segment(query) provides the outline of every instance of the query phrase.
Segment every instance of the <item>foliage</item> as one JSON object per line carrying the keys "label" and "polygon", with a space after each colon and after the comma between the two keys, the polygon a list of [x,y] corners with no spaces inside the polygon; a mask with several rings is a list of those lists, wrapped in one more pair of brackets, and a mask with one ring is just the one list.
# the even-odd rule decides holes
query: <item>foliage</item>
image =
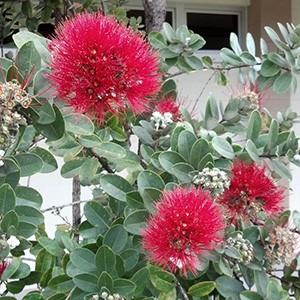
{"label": "foliage", "polygon": [[[282,38],[273,29],[265,28],[276,49],[270,52],[262,39],[259,54],[251,34],[247,34],[246,49],[242,50],[236,35],[230,35],[231,49],[224,48],[219,52],[223,62],[217,66],[209,56],[200,57],[197,52],[205,43],[203,38],[182,26],[175,30],[165,22],[162,31],[149,33],[149,42],[159,53],[164,80],[157,98],[177,97],[174,75],[209,69],[214,71],[218,83],[228,83],[226,72],[236,67],[253,86],[244,96],[218,101],[213,97],[208,98],[202,120],[192,118],[186,108],[182,107],[179,120],[159,122],[147,114],[135,116],[129,110],[124,117],[106,113],[103,123],[96,122],[87,116],[65,107],[52,96],[46,74],[50,73],[48,40],[30,32],[19,32],[12,37],[18,49],[15,62],[1,57],[1,88],[13,81],[29,95],[30,105],[10,104],[18,95],[16,89],[9,91],[8,101],[4,103],[2,88],[0,93],[1,105],[26,119],[26,123],[19,122],[9,131],[9,144],[1,142],[2,156],[0,170],[0,255],[2,263],[1,280],[9,293],[16,295],[29,285],[36,285],[36,289],[28,294],[24,299],[189,299],[195,300],[216,299],[240,300],[251,299],[300,299],[298,256],[293,251],[295,245],[287,242],[299,240],[300,212],[283,211],[272,217],[261,208],[255,219],[240,219],[233,224],[226,223],[223,242],[201,259],[196,271],[185,274],[161,267],[150,261],[143,247],[142,229],[147,228],[147,221],[154,212],[165,190],[201,185],[201,178],[215,168],[229,176],[232,165],[238,160],[265,164],[274,178],[293,179],[288,164],[299,165],[298,139],[292,125],[298,114],[289,110],[274,117],[262,108],[258,91],[269,85],[277,94],[296,87],[296,77],[300,69],[300,26],[278,24]],[[56,157],[62,157],[64,162],[59,174],[65,178],[79,177],[81,185],[94,188],[94,197],[84,205],[84,219],[77,228],[58,228],[53,239],[47,236],[41,207],[43,200],[39,191],[20,183],[21,178],[40,173],[51,173],[58,168]],[[41,1],[39,10],[33,9],[31,1],[22,1],[22,12],[27,18],[26,24],[36,28],[36,19],[49,20],[53,9],[60,7],[61,1]],[[24,259],[28,250],[35,258],[35,267],[31,269]],[[131,145],[131,135],[138,137],[137,150]],[[79,1],[78,8],[89,6],[91,1]],[[216,202],[221,191],[209,191]],[[274,272],[279,262],[283,267],[283,274]],[[41,147],[40,140],[45,140],[47,147]],[[12,295],[2,299],[15,299]],[[18,243],[11,244],[16,236]]]}

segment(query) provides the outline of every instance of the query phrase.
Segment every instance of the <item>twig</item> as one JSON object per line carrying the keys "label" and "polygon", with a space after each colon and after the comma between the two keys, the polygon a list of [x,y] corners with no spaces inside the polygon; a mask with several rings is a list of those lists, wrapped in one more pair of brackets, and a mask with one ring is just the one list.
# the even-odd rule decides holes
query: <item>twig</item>
{"label": "twig", "polygon": [[55,211],[60,210],[66,207],[72,206],[77,204],[84,203],[88,202],[90,200],[81,200],[77,202],[73,202],[59,206],[54,206],[41,210],[42,213],[50,211]]}
{"label": "twig", "polygon": [[109,173],[115,173],[115,171],[109,166],[108,161],[106,158],[99,156],[94,152],[92,148],[89,148],[89,149],[91,152],[98,160],[104,169]]}
{"label": "twig", "polygon": [[176,280],[176,285],[179,291],[179,292],[181,295],[183,299],[184,300],[189,300],[188,296],[185,290],[182,286],[178,280]]}
{"label": "twig", "polygon": [[[80,203],[81,195],[81,185],[80,181],[79,176],[75,176],[74,178],[73,176],[72,193],[72,203],[76,203],[72,205],[72,219],[73,217],[72,226],[72,227],[77,229],[81,222],[81,207],[79,201]],[[75,241],[79,242],[79,235],[75,233],[74,237]]]}
{"label": "twig", "polygon": [[209,83],[212,79],[215,74],[215,72],[213,72],[206,82],[201,91],[199,95],[194,103],[193,107],[191,111],[194,111],[196,108],[197,102],[199,101],[203,94]]}

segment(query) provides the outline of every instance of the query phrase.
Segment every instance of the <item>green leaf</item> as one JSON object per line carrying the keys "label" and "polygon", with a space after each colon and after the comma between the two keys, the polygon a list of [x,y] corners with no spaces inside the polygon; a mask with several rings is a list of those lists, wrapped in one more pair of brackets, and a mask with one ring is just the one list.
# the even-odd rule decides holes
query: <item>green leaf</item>
{"label": "green leaf", "polygon": [[73,133],[77,135],[83,135],[87,136],[93,134],[95,129],[93,122],[86,116],[82,114],[74,113],[69,114],[64,116],[65,122],[65,130]]}
{"label": "green leaf", "polygon": [[174,38],[175,38],[176,34],[175,30],[173,29],[171,25],[165,22],[163,24],[163,32],[168,41],[172,43]]}
{"label": "green leaf", "polygon": [[[43,223],[44,219],[44,215],[37,209],[33,207],[19,205],[15,207],[15,212],[18,214],[20,223],[21,222],[25,222],[31,224],[33,224],[37,226]],[[21,223],[20,226],[21,228]]]}
{"label": "green leaf", "polygon": [[172,151],[167,151],[161,153],[158,158],[161,165],[168,173],[172,174],[172,170],[174,165],[180,162],[185,162],[185,160],[179,153]]}
{"label": "green leaf", "polygon": [[97,285],[100,291],[103,287],[111,291],[113,288],[113,280],[111,276],[105,271],[103,271],[98,279]]}
{"label": "green leaf", "polygon": [[224,138],[220,136],[217,136],[212,139],[212,145],[216,152],[217,152],[222,156],[229,159],[234,159],[235,155],[232,147],[228,141]]}
{"label": "green leaf", "polygon": [[106,272],[111,275],[112,275],[115,270],[116,262],[116,256],[112,250],[112,249],[107,246],[108,245],[102,245],[98,250],[96,254],[95,259],[96,264],[97,272],[101,273],[105,271]]}
{"label": "green leaf", "polygon": [[256,65],[257,64],[256,60],[254,56],[248,52],[244,51],[246,52],[242,52],[242,55],[241,53],[240,57],[244,63],[250,66]]}
{"label": "green leaf", "polygon": [[286,68],[287,66],[286,60],[279,54],[275,52],[270,52],[268,55],[268,59],[274,63],[275,64],[281,67],[282,68]]}
{"label": "green leaf", "polygon": [[155,204],[159,199],[160,198],[162,193],[160,189],[152,188],[145,188],[142,193],[142,196],[145,208],[150,212],[154,212],[155,210]]}
{"label": "green leaf", "polygon": [[139,254],[137,250],[128,248],[130,249],[128,249],[124,250],[120,255],[124,262],[125,272],[129,271],[135,267],[138,262],[139,258]]}
{"label": "green leaf", "polygon": [[1,280],[4,281],[5,281],[12,277],[13,275],[18,269],[21,263],[21,259],[19,258],[13,258],[5,269],[3,273],[2,272]]}
{"label": "green leaf", "polygon": [[272,159],[270,160],[271,164],[271,167],[273,170],[275,172],[280,176],[283,178],[287,179],[287,180],[291,181],[293,177],[292,176],[291,172],[288,166],[287,166],[279,159]]}
{"label": "green leaf", "polygon": [[255,110],[251,113],[249,120],[246,134],[246,138],[251,140],[255,142],[259,135],[261,130],[262,122],[261,117],[259,111]]}
{"label": "green leaf", "polygon": [[41,67],[41,58],[35,47],[34,43],[31,41],[29,41],[22,45],[22,46],[19,51],[19,54],[21,58],[19,62],[19,66],[18,67],[21,74],[24,77],[29,74],[33,66],[35,70],[39,70]]}
{"label": "green leaf", "polygon": [[40,171],[43,167],[43,162],[41,158],[38,155],[29,153],[21,153],[15,155],[14,158],[17,162],[20,168],[20,176],[23,177],[30,176]]}
{"label": "green leaf", "polygon": [[61,138],[65,132],[65,125],[63,117],[59,109],[54,105],[53,106],[55,114],[55,121],[49,124],[43,124],[35,123],[33,124],[36,130],[46,137],[48,142],[49,141],[53,141],[57,140]]}
{"label": "green leaf", "polygon": [[110,247],[115,253],[119,253],[125,248],[128,238],[128,234],[123,225],[119,224],[115,225],[110,228],[109,229],[104,236],[103,243],[103,245],[106,245]]}
{"label": "green leaf", "polygon": [[41,158],[43,162],[43,166],[39,172],[44,173],[49,173],[55,171],[58,167],[56,160],[52,154],[47,150],[43,148],[39,147],[36,146],[36,147],[30,149],[30,153],[36,154],[39,158]]}
{"label": "green leaf", "polygon": [[100,167],[100,164],[97,158],[93,157],[87,157],[85,161],[80,170],[79,178],[82,185],[90,185],[90,184],[97,172]]}
{"label": "green leaf", "polygon": [[43,237],[38,238],[37,240],[39,244],[51,254],[54,256],[58,257],[62,257],[65,253],[64,251],[55,240],[53,240],[47,237],[41,236]]}
{"label": "green leaf", "polygon": [[150,146],[154,144],[155,141],[153,139],[151,135],[152,134],[149,134],[147,130],[140,126],[134,126],[132,129],[133,133],[138,137],[143,144],[150,145]]}
{"label": "green leaf", "polygon": [[[36,49],[40,55],[42,59],[44,64],[48,65],[51,57],[48,45],[49,40],[45,38],[31,32],[27,31],[21,31],[18,33],[13,35],[13,39],[16,45],[19,49],[25,44],[29,41],[33,42]],[[23,56],[21,60],[24,60]]]}
{"label": "green leaf", "polygon": [[179,54],[173,51],[168,47],[164,47],[159,49],[159,53],[160,57],[166,59],[170,58],[174,58],[178,57]]}
{"label": "green leaf", "polygon": [[205,120],[207,123],[208,119],[215,119],[217,123],[219,119],[219,110],[218,105],[216,100],[213,96],[209,96],[205,109]]}
{"label": "green leaf", "polygon": [[140,172],[137,179],[137,183],[139,192],[142,194],[145,188],[153,188],[160,189],[160,190],[164,188],[165,184],[161,177],[156,173],[150,170],[145,170],[141,172]]}
{"label": "green leaf", "polygon": [[81,171],[83,165],[86,161],[89,158],[83,157],[75,157],[77,158],[68,161],[64,163],[61,169],[61,176],[65,178],[72,178],[79,175]]}
{"label": "green leaf", "polygon": [[39,192],[34,189],[30,187],[24,186],[20,186],[20,185],[15,188],[16,200],[16,205],[21,206],[26,206],[33,207],[37,209],[40,209],[42,202],[42,197]]}
{"label": "green leaf", "polygon": [[275,92],[279,94],[282,93],[286,92],[290,87],[292,83],[293,79],[291,72],[285,72],[276,78],[276,79],[273,86]]}
{"label": "green leaf", "polygon": [[225,297],[230,297],[234,300],[240,300],[240,293],[245,289],[243,286],[242,282],[241,282],[236,279],[224,275],[222,276],[217,278],[215,282],[216,282],[216,288],[221,295]]}
{"label": "green leaf", "polygon": [[70,254],[70,260],[73,265],[77,268],[83,272],[96,272],[97,268],[95,264],[95,254],[91,251],[85,248],[78,248],[73,250]]}
{"label": "green leaf", "polygon": [[193,296],[202,297],[210,294],[216,287],[216,283],[213,281],[205,281],[192,285],[188,290],[188,294],[192,295]]}
{"label": "green leaf", "polygon": [[279,130],[279,124],[277,120],[273,119],[272,119],[269,130],[268,134],[267,145],[266,144],[265,149],[268,153],[269,152],[276,146],[278,138]]}
{"label": "green leaf", "polygon": [[293,222],[296,228],[300,230],[300,212],[296,210],[294,212],[293,210],[292,219],[293,217]]}
{"label": "green leaf", "polygon": [[258,293],[264,298],[266,298],[267,294],[266,292],[266,288],[268,283],[268,277],[265,271],[254,271],[254,273],[255,285]]}
{"label": "green leaf", "polygon": [[160,49],[166,46],[167,44],[165,39],[162,33],[158,32],[150,32],[148,36],[149,41],[152,46],[157,49]]}
{"label": "green leaf", "polygon": [[243,63],[239,56],[236,54],[231,50],[226,48],[222,48],[220,51],[220,55],[224,62],[225,62],[230,65],[237,66],[242,64]]}
{"label": "green leaf", "polygon": [[124,221],[124,226],[126,230],[130,233],[138,235],[141,235],[141,230],[147,226],[147,220],[149,217],[149,212],[146,210],[136,210],[127,216]]}
{"label": "green leaf", "polygon": [[12,187],[14,188],[18,183],[20,178],[20,169],[16,163],[16,162],[11,159],[7,158],[3,158],[2,160],[4,164],[1,166],[0,167],[0,185],[7,183]]}
{"label": "green leaf", "polygon": [[104,174],[100,179],[100,184],[104,191],[109,195],[120,201],[125,202],[126,202],[126,194],[131,191],[133,191],[133,188],[131,184],[121,176],[114,174]]}
{"label": "green leaf", "polygon": [[252,140],[247,140],[245,147],[246,150],[249,155],[253,161],[258,162],[259,160],[259,154],[257,149],[255,145]]}
{"label": "green leaf", "polygon": [[180,154],[188,160],[190,159],[191,145],[192,145],[196,142],[197,138],[196,138],[195,134],[190,131],[186,130],[185,130],[181,132],[180,133],[178,137],[178,150],[179,154]]}
{"label": "green leaf", "polygon": [[256,50],[255,43],[253,36],[249,33],[247,33],[246,38],[246,45],[249,52],[251,54],[255,57]]}
{"label": "green leaf", "polygon": [[18,144],[16,148],[16,150],[20,151],[28,150],[28,149],[32,144],[34,137],[35,139],[36,132],[35,128],[31,125],[28,126],[19,128],[19,139]]}
{"label": "green leaf", "polygon": [[[52,106],[48,101],[44,100],[40,102],[32,100],[32,106],[31,104],[30,108],[34,113],[33,118],[34,122],[45,125],[48,124],[55,122],[56,116],[55,110]],[[43,82],[45,82],[45,78],[43,76],[42,78]],[[41,92],[41,89],[38,90],[37,93]],[[35,78],[37,77],[36,75]]]}
{"label": "green leaf", "polygon": [[86,292],[90,292],[90,293],[94,292],[98,292],[98,290],[97,283],[98,279],[95,275],[88,273],[83,273],[75,276],[73,279],[74,284],[80,289]]}
{"label": "green leaf", "polygon": [[93,152],[98,156],[103,157],[109,160],[115,161],[126,157],[126,150],[121,146],[115,143],[111,142],[102,142],[101,144],[97,146],[92,148]]}
{"label": "green leaf", "polygon": [[160,291],[164,292],[168,292],[172,290],[175,286],[176,279],[174,275],[169,272],[162,270],[158,270],[150,274],[150,279],[155,288],[156,288]]}
{"label": "green leaf", "polygon": [[191,165],[195,168],[197,168],[202,159],[210,152],[210,148],[208,143],[206,139],[200,138],[193,144],[191,148],[190,159]]}
{"label": "green leaf", "polygon": [[129,207],[135,210],[138,209],[143,209],[144,207],[143,199],[138,191],[132,191],[126,194],[126,201]]}
{"label": "green leaf", "polygon": [[263,61],[261,67],[261,75],[267,77],[271,77],[277,75],[281,70],[281,69],[278,65],[274,64],[271,60],[267,59]]}
{"label": "green leaf", "polygon": [[126,296],[130,294],[136,289],[136,285],[131,281],[127,279],[119,278],[120,279],[115,279],[113,282],[114,287],[113,288],[113,292],[116,293]]}
{"label": "green leaf", "polygon": [[106,231],[109,227],[111,223],[111,218],[109,213],[105,207],[100,203],[96,201],[90,201],[85,204],[84,209],[84,213],[89,223],[91,224],[98,229],[100,233],[105,233]]}
{"label": "green leaf", "polygon": [[74,284],[71,278],[68,276],[64,274],[63,275],[59,275],[55,277],[51,278],[51,279],[48,284],[48,287],[56,292],[61,293],[66,293],[70,291],[74,286]]}
{"label": "green leaf", "polygon": [[241,48],[239,44],[238,37],[235,33],[231,32],[233,33],[230,33],[230,45],[231,47],[238,56],[240,56],[242,52]]}
{"label": "green leaf", "polygon": [[19,221],[18,216],[13,210],[9,210],[3,217],[1,223],[1,229],[4,233],[13,234],[15,235],[16,227],[17,229],[19,225]]}
{"label": "green leaf", "polygon": [[172,174],[176,177],[181,181],[186,183],[190,183],[192,180],[192,179],[189,175],[189,173],[195,170],[190,164],[184,163],[178,163],[174,165],[172,169]]}
{"label": "green leaf", "polygon": [[14,191],[9,184],[3,184],[0,188],[0,215],[4,215],[11,210],[13,210],[15,207],[16,201],[16,197]]}
{"label": "green leaf", "polygon": [[32,236],[37,230],[37,226],[34,224],[27,222],[19,221],[18,234],[20,236],[25,237],[23,238],[28,238]]}
{"label": "green leaf", "polygon": [[136,285],[136,289],[134,291],[134,295],[139,295],[144,290],[144,286],[145,286],[148,280],[150,273],[147,267],[145,267],[140,269],[132,276],[131,281],[132,282]]}
{"label": "green leaf", "polygon": [[83,146],[87,148],[91,148],[96,147],[102,143],[101,139],[96,135],[94,134],[92,135],[86,135],[88,136],[80,135],[78,138],[78,142]]}
{"label": "green leaf", "polygon": [[263,300],[263,299],[257,292],[251,291],[243,291],[242,293],[241,291],[240,298],[242,300]]}
{"label": "green leaf", "polygon": [[195,70],[202,70],[203,68],[203,64],[201,59],[196,56],[185,56],[184,59],[187,64],[192,68]]}

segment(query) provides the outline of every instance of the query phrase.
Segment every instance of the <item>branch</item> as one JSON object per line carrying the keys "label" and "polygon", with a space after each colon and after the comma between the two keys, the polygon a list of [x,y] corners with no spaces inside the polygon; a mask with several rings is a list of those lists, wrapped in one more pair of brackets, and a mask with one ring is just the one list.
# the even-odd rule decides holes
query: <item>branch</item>
{"label": "branch", "polygon": [[189,300],[188,296],[185,290],[182,286],[178,280],[176,280],[176,285],[179,291],[179,292],[181,295],[183,299],[184,300]]}
{"label": "branch", "polygon": [[94,149],[90,148],[89,149],[91,152],[98,160],[104,169],[109,173],[115,173],[115,171],[109,166],[108,161],[106,158],[98,156],[93,150]]}

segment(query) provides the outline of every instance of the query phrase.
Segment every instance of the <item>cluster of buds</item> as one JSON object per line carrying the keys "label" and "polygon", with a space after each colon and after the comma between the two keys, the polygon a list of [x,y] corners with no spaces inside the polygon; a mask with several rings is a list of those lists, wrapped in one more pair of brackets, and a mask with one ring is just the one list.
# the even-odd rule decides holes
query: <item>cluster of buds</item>
{"label": "cluster of buds", "polygon": [[100,299],[109,300],[124,300],[124,299],[121,295],[114,293],[116,294],[110,294],[106,292],[102,292],[100,296],[97,294],[98,295],[94,295],[89,299],[92,300],[102,300]]}
{"label": "cluster of buds", "polygon": [[226,173],[217,168],[211,168],[213,169],[205,168],[203,170],[193,177],[193,183],[196,185],[201,185],[203,189],[205,189],[210,190],[212,194],[219,194],[223,192],[225,188],[228,188],[230,184],[230,181]]}
{"label": "cluster of buds", "polygon": [[14,78],[13,80],[6,82],[0,84],[0,145],[0,149],[6,149],[11,146],[15,139],[18,130],[20,125],[26,125],[26,119],[17,111],[17,107],[20,105],[25,108],[29,107],[31,100],[31,96],[24,90],[23,86],[18,83]]}
{"label": "cluster of buds", "polygon": [[173,123],[172,117],[173,117],[172,113],[169,112],[161,113],[157,111],[153,112],[151,117],[150,119],[154,124],[156,130],[164,129],[166,126],[172,123]]}
{"label": "cluster of buds", "polygon": [[266,261],[268,262],[270,266],[277,264],[283,263],[286,265],[290,265],[292,261],[294,256],[293,256],[295,249],[297,245],[298,237],[296,233],[292,232],[289,228],[277,226],[272,231],[269,236],[269,243],[265,247],[265,252],[266,250],[265,257]]}
{"label": "cluster of buds", "polygon": [[246,89],[246,90],[239,94],[237,98],[244,104],[243,110],[250,111],[257,109],[259,109],[260,105],[260,94],[252,90],[248,89]]}
{"label": "cluster of buds", "polygon": [[233,247],[239,251],[240,255],[240,259],[236,259],[237,262],[242,263],[246,265],[249,265],[254,258],[254,251],[253,246],[250,242],[249,240],[243,238],[242,234],[237,234],[237,236],[233,238],[234,237],[230,237],[226,240],[225,247],[227,246]]}

